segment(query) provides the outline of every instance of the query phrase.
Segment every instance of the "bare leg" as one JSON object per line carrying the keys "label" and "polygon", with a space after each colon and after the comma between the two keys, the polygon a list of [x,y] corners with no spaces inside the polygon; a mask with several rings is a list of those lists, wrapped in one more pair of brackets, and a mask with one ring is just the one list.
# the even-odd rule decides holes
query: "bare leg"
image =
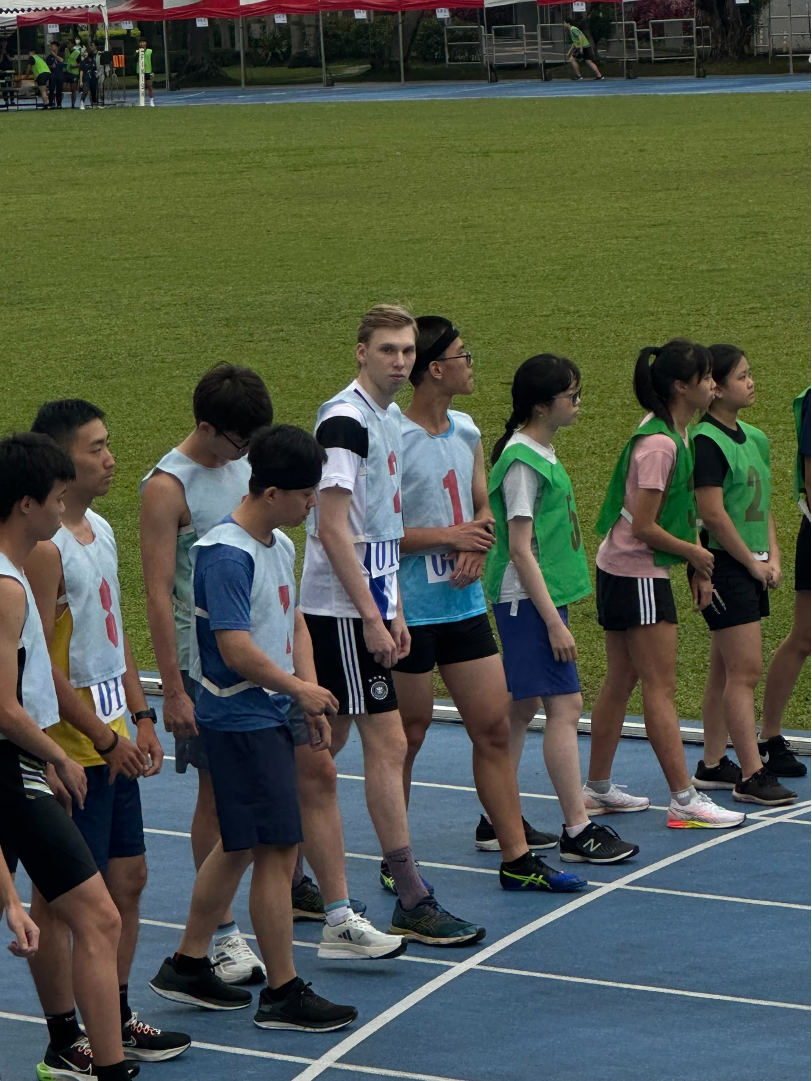
{"label": "bare leg", "polygon": [[392,672],[403,726],[406,737],[407,747],[403,773],[403,783],[407,808],[409,803],[413,764],[422,746],[432,721],[434,695],[431,672],[417,674]]}
{"label": "bare leg", "polygon": [[[225,853],[222,848],[222,842],[218,842],[197,873],[186,928],[178,951],[193,958],[201,958],[207,955],[211,938],[222,919],[222,914],[231,904],[242,877],[251,861],[251,850]],[[292,869],[288,879],[286,901],[290,910],[290,881]]]}
{"label": "bare leg", "polygon": [[30,970],[44,1014],[51,1016],[67,1013],[75,1007],[71,974],[71,951],[70,934],[67,926],[56,914],[52,907],[47,904],[37,889],[32,887],[31,917],[40,929],[39,950],[29,961]]}
{"label": "bare leg", "polygon": [[508,711],[510,727],[510,751],[515,773],[518,773],[525,742],[527,730],[539,708],[541,701],[540,697],[535,696],[530,698],[510,701]]}
{"label": "bare leg", "polygon": [[[220,842],[220,831],[211,776],[208,770],[198,769],[198,794],[191,827],[191,840],[193,856],[196,870],[199,871],[208,856]],[[230,901],[227,908],[218,919],[218,925],[228,924],[234,921]]]}
{"label": "bare leg", "polygon": [[577,61],[574,56],[570,58],[570,63],[578,78],[581,78],[580,68]]}
{"label": "bare leg", "polygon": [[145,859],[142,855],[111,860],[104,878],[109,892],[120,915],[122,928],[117,957],[117,968],[119,985],[124,985],[128,983],[139,930],[139,901],[147,880],[147,871]]}
{"label": "bare leg", "polygon": [[410,845],[406,806],[403,788],[403,767],[406,755],[406,739],[399,712],[395,710],[373,716],[361,715],[354,718],[362,740],[364,756],[366,801],[369,813],[383,852],[387,853]]}
{"label": "bare leg", "polygon": [[337,798],[336,768],[332,757],[326,752],[313,752],[308,745],[295,747],[297,782],[304,837],[303,854],[314,871],[325,905],[348,897],[345,867],[343,829]]}
{"label": "bare leg", "polygon": [[588,778],[595,781],[610,779],[614,758],[621,735],[629,698],[637,683],[638,676],[630,655],[625,631],[606,631],[604,636],[607,662],[606,675],[592,710],[590,758]]}
{"label": "bare leg", "polygon": [[793,624],[790,632],[778,648],[769,667],[765,685],[760,738],[764,740],[780,735],[783,716],[804,664],[810,653],[810,591],[796,591]]}
{"label": "bare leg", "polygon": [[704,737],[703,760],[706,767],[715,768],[727,751],[727,726],[724,715],[724,696],[726,680],[726,670],[717,632],[711,632],[710,660],[708,676],[703,697],[702,710]]}
{"label": "bare leg", "polygon": [[586,823],[588,819],[583,800],[577,736],[583,701],[580,693],[544,697],[546,720],[543,749],[546,767],[560,803],[566,826],[572,827]]}
{"label": "bare leg", "polygon": [[[743,779],[748,780],[762,766],[756,740],[754,691],[760,680],[762,671],[762,644],[760,623],[755,622],[713,632],[713,644],[720,657],[723,673],[722,692],[722,710],[712,719],[705,716],[703,702],[703,720],[706,726],[710,720],[714,754],[719,751],[719,759],[725,752],[728,733],[733,743],[742,769]],[[706,747],[708,738],[706,729]]]}
{"label": "bare leg", "polygon": [[293,928],[290,898],[290,884],[296,859],[297,846],[277,846],[259,845],[252,850],[254,865],[249,900],[249,911],[263,961],[266,967],[268,987],[274,989],[295,978],[296,974],[292,952]]}
{"label": "bare leg", "polygon": [[586,62],[589,67],[594,71],[599,79],[603,77],[599,69],[595,63],[591,60],[587,59]]}

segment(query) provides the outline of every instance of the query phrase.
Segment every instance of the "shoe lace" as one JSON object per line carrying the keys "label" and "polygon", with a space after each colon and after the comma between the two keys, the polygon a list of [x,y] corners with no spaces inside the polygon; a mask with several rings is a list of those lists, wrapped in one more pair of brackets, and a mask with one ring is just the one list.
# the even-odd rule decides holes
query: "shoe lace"
{"label": "shoe lace", "polygon": [[608,834],[619,840],[620,840],[619,834],[611,827],[607,825],[603,825],[593,824],[593,836],[595,832],[604,834]]}
{"label": "shoe lace", "polygon": [[376,930],[372,924],[364,917],[353,912],[347,919],[345,922],[350,924],[356,929],[360,931],[376,933]]}
{"label": "shoe lace", "polygon": [[123,1027],[134,1033],[145,1035],[154,1036],[162,1034],[160,1030],[143,1022],[138,1021],[138,1013],[134,1011],[129,1021]]}
{"label": "shoe lace", "polygon": [[71,1046],[71,1050],[83,1055],[92,1060],[92,1052],[90,1046],[88,1036],[80,1036]]}
{"label": "shoe lace", "polygon": [[222,951],[226,952],[231,960],[238,961],[249,961],[256,956],[242,936],[231,936],[218,943],[218,951]]}

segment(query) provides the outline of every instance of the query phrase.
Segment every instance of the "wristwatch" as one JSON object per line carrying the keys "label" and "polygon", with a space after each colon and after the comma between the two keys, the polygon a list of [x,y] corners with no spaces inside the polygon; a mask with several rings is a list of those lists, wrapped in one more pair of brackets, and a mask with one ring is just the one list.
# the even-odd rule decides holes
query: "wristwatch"
{"label": "wristwatch", "polygon": [[133,722],[137,724],[138,721],[149,718],[153,724],[157,724],[157,716],[154,708],[149,708],[131,714]]}

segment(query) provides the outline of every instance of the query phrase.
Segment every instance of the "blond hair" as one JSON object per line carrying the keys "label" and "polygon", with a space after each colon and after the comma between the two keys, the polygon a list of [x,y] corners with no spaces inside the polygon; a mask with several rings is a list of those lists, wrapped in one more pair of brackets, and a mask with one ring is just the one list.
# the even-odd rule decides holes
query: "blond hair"
{"label": "blond hair", "polygon": [[358,329],[357,340],[359,344],[368,344],[374,331],[383,328],[397,328],[411,325],[417,338],[417,323],[409,310],[402,306],[391,304],[378,304],[371,309],[363,316]]}

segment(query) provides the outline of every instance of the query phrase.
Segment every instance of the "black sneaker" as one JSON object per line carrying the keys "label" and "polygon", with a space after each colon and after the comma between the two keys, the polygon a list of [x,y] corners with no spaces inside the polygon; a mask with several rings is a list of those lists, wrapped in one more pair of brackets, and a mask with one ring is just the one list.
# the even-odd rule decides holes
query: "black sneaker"
{"label": "black sneaker", "polygon": [[804,763],[800,762],[790,749],[790,742],[780,735],[758,742],[758,749],[762,762],[775,777],[798,777],[807,775],[807,767]]}
{"label": "black sneaker", "polygon": [[509,869],[503,862],[499,871],[500,884],[505,891],[546,892],[560,893],[577,891],[587,886],[589,882],[577,875],[559,872],[546,864],[531,851],[520,870]]}
{"label": "black sneaker", "polygon": [[741,780],[742,775],[740,766],[732,761],[725,755],[721,759],[717,767],[707,768],[703,760],[699,761],[694,775],[691,779],[691,783],[699,790],[733,790]]}
{"label": "black sneaker", "polygon": [[[83,1035],[68,1047],[58,1051],[49,1043],[45,1053],[44,1060],[37,1065],[36,1070],[38,1081],[72,1081],[77,1077],[91,1077],[96,1076],[92,1055],[87,1037]],[[131,1079],[137,1076],[141,1069],[136,1063],[126,1063],[126,1069]]]}
{"label": "black sneaker", "polygon": [[478,942],[484,938],[486,933],[485,929],[454,916],[442,908],[433,897],[426,897],[413,909],[405,911],[397,901],[390,926],[389,932],[430,945],[445,946],[456,946]]}
{"label": "black sneaker", "polygon": [[[317,885],[308,876],[304,876],[298,887],[292,888],[291,895],[294,922],[299,921],[308,921],[323,922],[325,918],[323,897]],[[350,899],[350,906],[353,912],[357,915],[363,916],[366,910],[366,904],[362,901]]]}
{"label": "black sneaker", "polygon": [[166,1061],[177,1057],[191,1046],[191,1036],[177,1032],[165,1032],[138,1020],[138,1013],[134,1011],[129,1021],[122,1026],[122,1043],[125,1060],[153,1061]]}
{"label": "black sneaker", "polygon": [[746,782],[742,780],[736,786],[733,793],[734,800],[759,804],[769,806],[779,806],[791,804],[797,800],[797,794],[783,786],[772,772],[764,766]]}
{"label": "black sneaker", "polygon": [[166,958],[156,976],[148,983],[153,991],[161,997],[169,1000],[193,1005],[212,1010],[235,1010],[249,1007],[252,1001],[251,993],[239,987],[225,982],[214,973],[214,966],[209,961],[200,972],[190,975],[179,972],[173,958]]}
{"label": "black sneaker", "polygon": [[639,846],[622,841],[614,829],[591,822],[574,838],[570,838],[563,826],[560,841],[560,857],[563,862],[583,862],[599,864],[617,863],[635,856],[639,851]]}
{"label": "black sneaker", "polygon": [[261,992],[257,1011],[254,1017],[254,1024],[261,1028],[327,1032],[344,1028],[357,1018],[357,1009],[351,1006],[337,1005],[317,995],[310,990],[310,984],[297,977],[294,987],[282,1001],[272,1001],[267,988]]}
{"label": "black sneaker", "polygon": [[[500,846],[493,825],[484,815],[480,815],[480,821],[476,829],[475,838],[475,849],[482,851],[500,851]],[[558,843],[558,838],[554,835],[542,832],[537,830],[522,818],[525,836],[529,848],[537,850],[554,848]]]}

